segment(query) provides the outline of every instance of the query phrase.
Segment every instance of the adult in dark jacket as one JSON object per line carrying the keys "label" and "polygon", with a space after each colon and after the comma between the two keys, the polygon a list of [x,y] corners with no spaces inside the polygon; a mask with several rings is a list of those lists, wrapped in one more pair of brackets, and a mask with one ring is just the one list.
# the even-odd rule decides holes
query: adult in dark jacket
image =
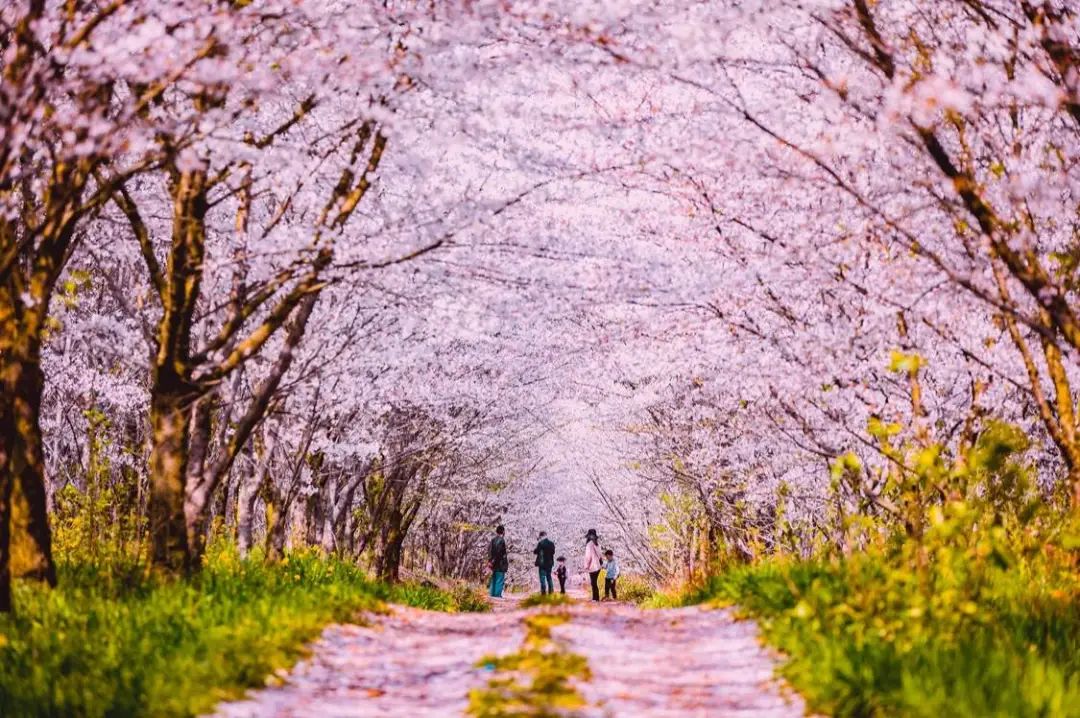
{"label": "adult in dark jacket", "polygon": [[489,564],[492,571],[492,576],[490,584],[490,596],[501,599],[505,583],[505,578],[508,567],[508,561],[507,548],[504,536],[505,532],[504,526],[500,525],[496,529],[496,535],[492,539],[489,546]]}
{"label": "adult in dark jacket", "polygon": [[548,594],[553,592],[552,569],[554,565],[555,545],[551,540],[546,537],[546,532],[541,531],[539,535],[539,540],[534,552],[536,556],[535,564],[538,568],[541,590],[541,594]]}

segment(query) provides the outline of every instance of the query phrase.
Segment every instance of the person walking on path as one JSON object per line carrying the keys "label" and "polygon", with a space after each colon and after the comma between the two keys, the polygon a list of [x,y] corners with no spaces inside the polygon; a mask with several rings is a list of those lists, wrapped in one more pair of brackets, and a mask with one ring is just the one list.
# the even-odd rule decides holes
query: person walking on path
{"label": "person walking on path", "polygon": [[496,529],[496,534],[492,539],[489,546],[489,564],[492,574],[490,585],[490,595],[495,598],[502,598],[508,564],[507,548],[504,536],[505,530],[504,526],[500,525]]}
{"label": "person walking on path", "polygon": [[536,555],[535,564],[538,569],[540,582],[541,594],[544,595],[553,593],[552,570],[554,564],[555,544],[546,536],[546,532],[540,531],[538,543],[533,553]]}
{"label": "person walking on path", "polygon": [[604,565],[605,575],[605,588],[604,597],[617,601],[616,581],[619,575],[619,568],[614,556],[613,550],[609,549],[605,552],[606,561]]}
{"label": "person walking on path", "polygon": [[567,575],[566,560],[564,556],[560,556],[557,560],[557,567],[555,571],[555,575],[559,582],[561,594],[566,594],[566,585]]}
{"label": "person walking on path", "polygon": [[586,535],[585,551],[583,561],[583,569],[589,574],[592,593],[592,601],[600,602],[600,596],[598,582],[599,573],[603,565],[603,561],[598,543],[599,539],[595,529],[589,529]]}

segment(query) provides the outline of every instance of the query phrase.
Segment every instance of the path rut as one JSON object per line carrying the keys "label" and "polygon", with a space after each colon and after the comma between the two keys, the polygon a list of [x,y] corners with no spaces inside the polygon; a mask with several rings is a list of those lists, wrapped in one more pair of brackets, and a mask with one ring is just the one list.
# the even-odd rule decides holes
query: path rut
{"label": "path rut", "polygon": [[[774,658],[759,644],[754,623],[735,620],[729,611],[692,608],[644,611],[630,605],[577,603],[555,609],[570,616],[569,622],[555,628],[553,636],[570,650],[587,658],[592,680],[575,684],[589,706],[573,715],[588,718],[652,716],[658,718],[786,718],[804,715],[804,703],[773,679]],[[245,700],[219,705],[219,718],[290,717],[434,718],[466,715],[469,689],[483,687],[493,674],[475,664],[482,656],[516,652],[524,636],[523,618],[544,609],[520,610],[514,602],[500,602],[492,614],[442,614],[395,606],[387,615],[371,616],[369,626],[337,625],[329,627],[311,647],[312,655],[284,676],[285,684],[255,691]]]}

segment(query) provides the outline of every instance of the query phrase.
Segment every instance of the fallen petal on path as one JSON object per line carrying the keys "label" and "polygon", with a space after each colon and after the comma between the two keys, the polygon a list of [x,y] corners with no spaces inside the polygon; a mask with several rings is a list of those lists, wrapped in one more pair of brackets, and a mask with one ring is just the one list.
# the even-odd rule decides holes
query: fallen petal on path
{"label": "fallen petal on path", "polygon": [[[724,717],[795,718],[804,714],[803,701],[782,688],[773,675],[775,660],[758,642],[755,624],[735,620],[731,611],[690,608],[644,611],[630,605],[581,602],[557,609],[571,618],[552,632],[570,650],[587,658],[591,680],[577,685],[589,706],[576,714],[588,718],[639,716],[662,718]],[[464,715],[470,690],[485,686],[492,672],[476,664],[484,655],[504,655],[517,650],[524,636],[523,619],[545,609],[520,610],[515,600],[500,601],[495,612],[484,614],[443,614],[398,607],[387,615],[373,617],[369,626],[331,625],[311,647],[312,655],[289,673],[285,685],[257,690],[245,700],[219,705],[218,718],[291,717],[430,718]]]}

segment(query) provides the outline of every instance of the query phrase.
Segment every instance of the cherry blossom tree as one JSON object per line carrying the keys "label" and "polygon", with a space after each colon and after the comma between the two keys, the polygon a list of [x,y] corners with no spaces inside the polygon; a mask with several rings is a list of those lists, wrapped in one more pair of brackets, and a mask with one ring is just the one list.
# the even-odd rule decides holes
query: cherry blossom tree
{"label": "cherry blossom tree", "polygon": [[125,495],[159,568],[190,571],[215,532],[233,533],[245,552],[261,544],[271,558],[301,543],[359,558],[388,580],[415,568],[475,577],[487,528],[508,523],[516,565],[527,565],[532,534],[547,529],[561,546],[576,546],[587,527],[624,547],[632,565],[658,578],[779,549],[808,552],[819,542],[845,549],[851,517],[880,517],[917,536],[930,510],[966,488],[916,482],[908,458],[919,450],[960,457],[1000,420],[1017,426],[1039,446],[1044,501],[1077,505],[1075,255],[1078,16],[1066,2],[1008,0],[759,2],[344,3],[332,0],[223,4],[206,13],[131,1],[103,10],[24,2],[6,10],[0,124],[0,259],[0,333],[5,389],[2,487],[19,487],[39,555],[48,556],[46,508],[104,475]]}
{"label": "cherry blossom tree", "polygon": [[[6,4],[0,19],[3,83],[0,99],[0,357],[4,385],[0,457],[0,608],[8,608],[9,534],[14,519],[16,537],[27,535],[32,543],[32,573],[55,582],[47,521],[40,416],[43,385],[40,358],[53,292],[69,257],[81,240],[86,221],[103,207],[116,185],[153,167],[161,155],[154,143],[153,108],[179,80],[210,59],[220,33],[228,32],[230,9],[202,14],[202,25],[182,2],[163,9],[155,3],[61,4],[30,0]],[[11,519],[12,496],[17,507],[26,506]]]}

